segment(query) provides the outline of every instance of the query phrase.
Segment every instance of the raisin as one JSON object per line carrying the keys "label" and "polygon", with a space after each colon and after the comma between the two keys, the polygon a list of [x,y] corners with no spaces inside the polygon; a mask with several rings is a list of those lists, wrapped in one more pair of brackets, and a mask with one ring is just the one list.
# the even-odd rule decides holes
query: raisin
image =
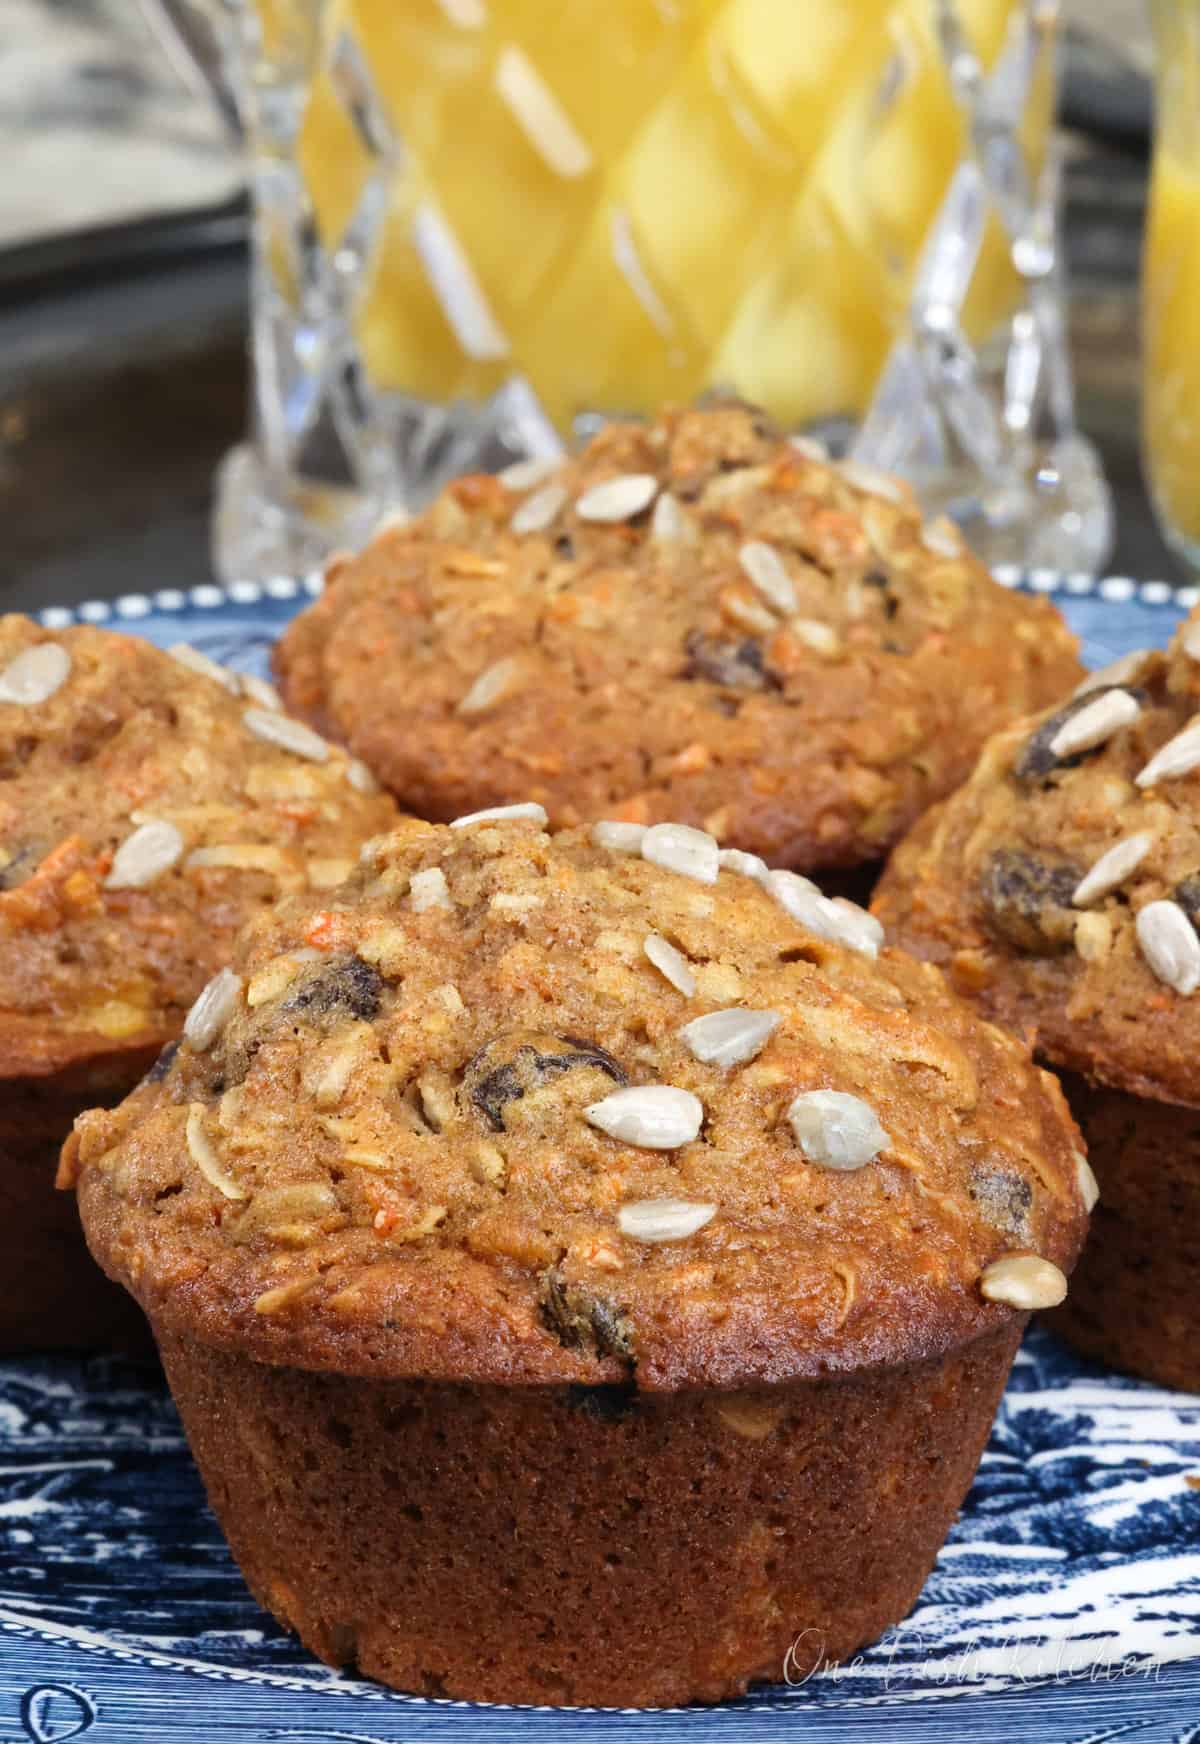
{"label": "raisin", "polygon": [[469,1098],[494,1132],[505,1131],[505,1109],[511,1103],[546,1086],[566,1072],[588,1068],[600,1072],[621,1086],[629,1081],[620,1064],[603,1048],[587,1039],[530,1031],[513,1031],[496,1038],[473,1056],[464,1069],[464,1087]]}
{"label": "raisin", "polygon": [[33,849],[26,847],[17,851],[0,870],[0,890],[12,889],[23,883],[35,869],[41,858]]}
{"label": "raisin", "polygon": [[143,1085],[161,1082],[166,1076],[181,1044],[175,1039],[164,1046],[153,1064],[142,1080]]}
{"label": "raisin", "polygon": [[282,1013],[303,1013],[308,1018],[320,1018],[334,1011],[345,1012],[367,1022],[376,1017],[381,1006],[383,982],[377,969],[353,953],[339,953],[330,957],[291,994],[281,1008]]}
{"label": "raisin", "polygon": [[1147,698],[1147,691],[1131,686],[1108,686],[1095,688],[1071,700],[1042,723],[1029,738],[1013,767],[1014,778],[1026,784],[1034,784],[1043,780],[1056,771],[1074,768],[1104,749],[1104,745],[1063,757],[1055,756],[1050,745],[1064,724],[1083,709],[1111,690],[1120,689],[1144,703]]}
{"label": "raisin", "polygon": [[591,1348],[598,1356],[634,1357],[631,1329],[625,1315],[615,1305],[579,1286],[567,1283],[559,1269],[553,1266],[543,1273],[539,1281],[539,1307],[543,1323],[565,1349]]}
{"label": "raisin", "polygon": [[682,676],[690,680],[702,679],[726,687],[753,690],[778,688],[779,680],[766,666],[761,643],[755,637],[746,637],[736,643],[719,640],[694,630],[688,634],[685,645],[686,661]]}
{"label": "raisin", "polygon": [[1179,905],[1197,930],[1200,931],[1200,874],[1181,880],[1175,887],[1172,893],[1173,900]]}
{"label": "raisin", "polygon": [[632,1382],[592,1385],[572,1384],[567,1387],[567,1406],[599,1422],[610,1423],[622,1421],[637,1409],[638,1397],[636,1386]]}
{"label": "raisin", "polygon": [[1017,1172],[999,1165],[988,1165],[973,1169],[968,1189],[982,1216],[993,1227],[1015,1238],[1026,1239],[1029,1234],[1028,1215],[1033,1201],[1033,1190],[1030,1182]]}
{"label": "raisin", "polygon": [[994,852],[984,868],[979,891],[986,922],[996,936],[1023,952],[1041,956],[1057,954],[1072,947],[1076,915],[1070,901],[1082,875],[1078,868],[1068,864],[1048,865],[1029,853],[1015,850]]}

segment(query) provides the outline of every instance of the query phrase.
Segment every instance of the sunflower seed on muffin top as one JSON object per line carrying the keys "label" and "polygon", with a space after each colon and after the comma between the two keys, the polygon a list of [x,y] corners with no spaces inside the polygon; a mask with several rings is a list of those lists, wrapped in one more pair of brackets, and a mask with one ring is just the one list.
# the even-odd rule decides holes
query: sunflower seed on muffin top
{"label": "sunflower seed on muffin top", "polygon": [[785,441],[752,408],[727,405],[670,413],[650,425],[610,424],[544,483],[539,472],[461,478],[411,524],[379,534],[359,559],[338,563],[320,600],[289,627],[276,653],[279,682],[290,707],[362,757],[413,813],[443,821],[505,802],[537,800],[556,825],[608,820],[652,826],[676,820],[777,865],[803,870],[875,860],[928,803],[963,779],[987,733],[1070,688],[1081,677],[1071,637],[1050,601],[998,587],[956,535],[931,542],[908,488]]}
{"label": "sunflower seed on muffin top", "polygon": [[[912,1358],[984,1332],[1013,1310],[980,1289],[987,1268],[1018,1249],[1068,1268],[1085,1220],[1076,1135],[1053,1081],[1033,1067],[1022,1043],[975,1019],[935,972],[881,943],[873,956],[804,923],[755,878],[728,866],[698,884],[693,854],[716,857],[711,838],[638,854],[627,837],[588,826],[552,834],[521,804],[475,828],[406,822],[371,842],[334,903],[297,891],[248,926],[228,972],[201,998],[179,1052],[114,1113],[89,1113],[64,1153],[63,1180],[77,1179],[92,1243],[157,1317],[219,1346],[234,1336],[266,1360],[358,1372],[595,1381],[634,1373],[645,1386],[718,1385]],[[999,1220],[978,1187],[982,1162],[1021,1218]]]}
{"label": "sunflower seed on muffin top", "polygon": [[1005,731],[989,743],[970,782],[921,822],[896,851],[872,904],[894,941],[934,961],[993,1019],[1035,1036],[1046,1060],[1134,1095],[1195,1103],[1195,1055],[1200,1045],[1200,877],[1200,667],[1187,649],[1200,632],[1200,611],[1184,623],[1168,651],[1131,654],[1105,670],[1100,688],[1084,686],[1070,702]]}
{"label": "sunflower seed on muffin top", "polygon": [[[136,1078],[138,1061],[179,1035],[189,1009],[228,953],[236,928],[257,908],[353,862],[361,838],[388,826],[397,813],[388,797],[355,792],[346,755],[323,744],[309,728],[277,713],[246,708],[243,681],[201,655],[163,652],[145,641],[84,625],[53,632],[13,614],[0,619],[0,760],[5,766],[0,912],[0,1076],[45,1075],[91,1059],[108,1059],[110,1082],[120,1085],[123,1059]],[[321,764],[293,755],[291,735],[321,745]],[[247,712],[273,724],[268,739],[247,728]]]}

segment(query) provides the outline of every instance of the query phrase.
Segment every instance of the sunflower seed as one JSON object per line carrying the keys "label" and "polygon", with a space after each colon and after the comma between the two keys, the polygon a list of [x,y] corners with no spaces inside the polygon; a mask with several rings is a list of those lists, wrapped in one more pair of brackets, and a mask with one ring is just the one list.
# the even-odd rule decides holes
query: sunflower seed
{"label": "sunflower seed", "polygon": [[842,640],[830,626],[818,620],[806,618],[794,618],[790,626],[791,632],[795,639],[816,652],[827,655],[839,654],[843,646]]}
{"label": "sunflower seed", "polygon": [[424,912],[433,908],[449,909],[453,906],[444,872],[440,867],[432,867],[412,874],[409,889],[412,907],[415,912]]}
{"label": "sunflower seed", "polygon": [[697,1061],[726,1068],[747,1062],[759,1054],[781,1022],[781,1016],[774,1011],[731,1008],[705,1014],[684,1026],[678,1033]]}
{"label": "sunflower seed", "polygon": [[720,869],[724,870],[762,882],[766,878],[768,870],[766,863],[760,856],[737,849],[721,849],[718,856]]}
{"label": "sunflower seed", "polygon": [[1051,1262],[1031,1254],[1005,1256],[987,1266],[980,1276],[980,1292],[988,1300],[1007,1304],[1023,1311],[1053,1307],[1062,1302],[1067,1294],[1067,1280],[1061,1270]]}
{"label": "sunflower seed", "polygon": [[544,807],[534,801],[484,809],[470,814],[466,814],[451,821],[450,828],[466,828],[480,823],[529,820],[544,828],[548,820],[548,815]]}
{"label": "sunflower seed", "polygon": [[797,604],[795,588],[782,559],[774,547],[764,541],[754,540],[741,545],[738,555],[739,565],[754,587],[771,606],[785,616],[795,612]]}
{"label": "sunflower seed", "polygon": [[[1056,759],[1069,757],[1094,748],[1104,743],[1118,731],[1132,722],[1140,714],[1140,704],[1128,691],[1117,688],[1105,692],[1065,720],[1048,744],[1049,753]],[[1200,749],[1196,758],[1200,761]]]}
{"label": "sunflower seed", "polygon": [[685,956],[659,934],[650,934],[644,939],[643,948],[646,957],[671,985],[686,997],[694,996],[696,989],[696,981]]}
{"label": "sunflower seed", "polygon": [[809,1160],[837,1170],[854,1170],[866,1165],[891,1143],[869,1103],[851,1094],[829,1090],[816,1090],[798,1094],[791,1103],[787,1117],[803,1153]]}
{"label": "sunflower seed", "polygon": [[542,532],[551,525],[567,502],[568,493],[560,483],[549,483],[524,500],[513,513],[509,523],[510,531],[517,536]]}
{"label": "sunflower seed", "polygon": [[192,1006],[185,1021],[183,1033],[184,1039],[194,1052],[201,1053],[208,1050],[223,1030],[237,1008],[243,985],[241,978],[228,968],[223,968],[205,987]]}
{"label": "sunflower seed", "polygon": [[1074,1155],[1076,1181],[1085,1210],[1089,1214],[1101,1197],[1098,1182],[1085,1154],[1078,1150]]}
{"label": "sunflower seed", "polygon": [[1182,995],[1189,996],[1200,986],[1200,939],[1184,911],[1176,902],[1158,899],[1137,912],[1136,933],[1141,952],[1156,977]]}
{"label": "sunflower seed", "polygon": [[189,1105],[185,1133],[189,1154],[202,1175],[227,1199],[239,1201],[246,1199],[246,1193],[221,1165],[216,1152],[204,1129],[205,1107],[203,1103],[194,1102]]}
{"label": "sunflower seed", "polygon": [[303,724],[287,716],[252,707],[245,711],[242,718],[244,726],[259,739],[311,761],[325,762],[331,749],[324,739]]}
{"label": "sunflower seed", "polygon": [[164,820],[151,820],[143,824],[129,835],[116,851],[111,868],[104,882],[108,889],[144,889],[176,864],[184,851],[184,840],[176,825]]}
{"label": "sunflower seed", "polygon": [[346,762],[346,778],[352,787],[364,794],[379,793],[379,784],[367,764],[359,759],[351,757]]}
{"label": "sunflower seed", "polygon": [[177,662],[196,674],[210,678],[236,695],[241,687],[239,675],[222,666],[189,644],[179,642],[168,646],[167,653]]}
{"label": "sunflower seed", "polygon": [[1200,764],[1200,718],[1195,718],[1178,733],[1161,746],[1135,778],[1136,786],[1143,788],[1151,786],[1163,779],[1169,779],[1189,773]]}
{"label": "sunflower seed", "polygon": [[659,1085],[622,1088],[583,1109],[588,1124],[625,1143],[652,1150],[670,1150],[691,1142],[697,1137],[704,1117],[703,1105],[692,1093],[676,1087]]}
{"label": "sunflower seed", "polygon": [[925,548],[934,555],[948,559],[954,559],[961,556],[963,551],[962,536],[954,522],[944,515],[923,525],[921,531],[921,541]]}
{"label": "sunflower seed", "polygon": [[658,492],[658,481],[655,475],[640,473],[618,475],[602,482],[584,492],[575,504],[575,512],[581,520],[596,523],[616,523],[628,520],[646,508]]}
{"label": "sunflower seed", "polygon": [[251,702],[270,712],[283,712],[283,702],[277,690],[267,681],[253,674],[239,674],[240,690]]}
{"label": "sunflower seed", "polygon": [[880,497],[899,505],[903,505],[906,499],[899,481],[890,475],[873,467],[847,459],[840,463],[839,470],[843,479],[854,488],[867,494]]}
{"label": "sunflower seed", "polygon": [[560,470],[561,458],[544,456],[526,458],[513,463],[497,474],[498,481],[507,489],[514,492],[530,490],[548,481]]}
{"label": "sunflower seed", "polygon": [[828,463],[830,457],[828,447],[821,440],[805,435],[794,435],[789,438],[790,446],[805,458],[820,464]]}
{"label": "sunflower seed", "polygon": [[622,1233],[634,1239],[649,1242],[669,1241],[683,1239],[695,1233],[712,1220],[717,1208],[714,1204],[689,1201],[673,1197],[639,1201],[623,1205],[618,1209],[617,1220]]}
{"label": "sunflower seed", "polygon": [[71,660],[65,648],[54,642],[44,642],[27,648],[13,658],[0,674],[0,701],[26,706],[43,703],[56,693],[66,679],[71,669]]}
{"label": "sunflower seed", "polygon": [[664,491],[657,498],[651,520],[651,536],[657,543],[669,545],[684,543],[693,531],[693,525],[675,497],[670,492]]}
{"label": "sunflower seed", "polygon": [[520,659],[514,655],[498,660],[486,668],[478,675],[457,706],[457,713],[461,716],[467,716],[483,712],[500,699],[510,690],[521,669]]}
{"label": "sunflower seed", "polygon": [[1073,906],[1082,907],[1107,894],[1121,884],[1140,863],[1153,846],[1156,838],[1153,832],[1145,831],[1133,834],[1120,841],[1100,856],[1076,887],[1072,897]]}
{"label": "sunflower seed", "polygon": [[681,824],[668,823],[649,826],[642,840],[641,853],[645,860],[704,883],[716,883],[719,867],[719,849],[715,838],[703,831]]}
{"label": "sunflower seed", "polygon": [[778,869],[766,872],[765,886],[790,916],[806,929],[820,937],[874,959],[884,939],[884,930],[876,918],[855,904],[843,898],[828,899],[812,881],[787,870]]}
{"label": "sunflower seed", "polygon": [[1147,650],[1138,650],[1119,657],[1107,665],[1088,674],[1072,693],[1075,698],[1088,694],[1091,690],[1126,685],[1137,679],[1149,655]]}
{"label": "sunflower seed", "polygon": [[594,846],[614,852],[636,854],[640,853],[642,841],[646,832],[646,825],[615,820],[606,820],[595,823],[591,831],[591,839]]}

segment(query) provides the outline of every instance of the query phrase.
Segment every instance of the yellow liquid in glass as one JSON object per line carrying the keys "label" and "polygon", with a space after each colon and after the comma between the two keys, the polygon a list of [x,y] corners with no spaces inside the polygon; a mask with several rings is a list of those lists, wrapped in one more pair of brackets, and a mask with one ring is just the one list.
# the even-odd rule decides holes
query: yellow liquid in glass
{"label": "yellow liquid in glass", "polygon": [[1200,159],[1190,163],[1177,159],[1168,147],[1159,152],[1154,168],[1146,232],[1144,278],[1144,443],[1151,486],[1164,521],[1200,554]]}
{"label": "yellow liquid in glass", "polygon": [[[664,400],[688,400],[711,385],[733,386],[791,425],[864,407],[902,319],[918,249],[965,145],[963,123],[936,52],[930,0],[603,0],[329,0],[319,26],[326,49],[345,28],[356,37],[404,154],[354,322],[360,351],[374,384],[437,402],[484,398],[512,376],[524,376],[561,428],[582,411],[647,412]],[[374,169],[319,51],[300,137],[300,162],[323,243],[336,247]],[[966,312],[972,337],[983,335],[1011,307],[1017,286],[998,225],[987,236]],[[960,0],[960,12],[986,65],[998,53],[1014,0]],[[259,0],[265,57],[286,32],[289,0]],[[1028,147],[1045,138],[1052,97],[1048,77],[1032,108]],[[898,96],[881,117],[877,96],[888,64],[902,69]]]}

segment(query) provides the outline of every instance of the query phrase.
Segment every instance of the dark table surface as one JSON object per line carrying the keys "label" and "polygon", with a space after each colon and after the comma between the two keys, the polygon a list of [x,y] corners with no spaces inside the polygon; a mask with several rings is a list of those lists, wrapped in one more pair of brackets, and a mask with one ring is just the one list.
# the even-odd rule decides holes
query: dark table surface
{"label": "dark table surface", "polygon": [[[163,587],[186,587],[211,579],[207,528],[213,472],[220,457],[243,433],[246,413],[246,267],[242,215],[228,210],[198,220],[146,226],[142,231],[16,251],[0,261],[0,503],[5,535],[0,544],[0,606],[22,610]],[[1118,506],[1114,571],[1146,578],[1183,579],[1154,525],[1141,478],[1138,449],[1137,271],[1145,187],[1145,160],[1136,152],[1089,148],[1069,173],[1066,230],[1072,284],[1071,323],[1082,424],[1101,448]]]}

